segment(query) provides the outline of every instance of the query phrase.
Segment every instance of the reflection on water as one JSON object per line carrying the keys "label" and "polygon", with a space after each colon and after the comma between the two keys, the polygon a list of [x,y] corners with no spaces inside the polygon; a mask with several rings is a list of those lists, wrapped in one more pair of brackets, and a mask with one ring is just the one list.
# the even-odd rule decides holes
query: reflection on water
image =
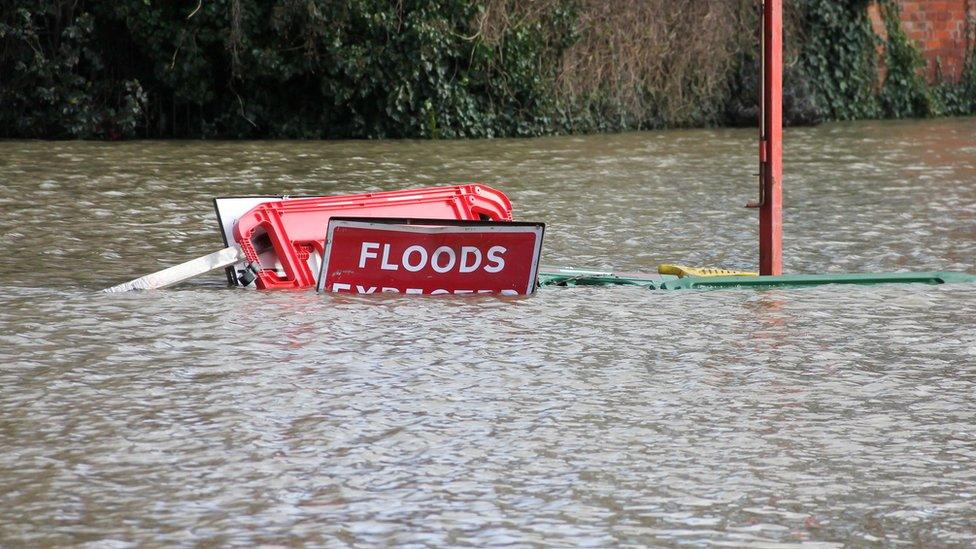
{"label": "reflection on water", "polygon": [[[547,288],[528,299],[319,296],[309,292],[265,293],[224,288],[221,272],[170,291],[106,296],[93,290],[217,249],[221,244],[209,199],[216,195],[342,193],[478,180],[505,190],[514,201],[517,219],[547,222],[545,263],[645,271],[666,260],[746,269],[756,266],[755,212],[741,207],[755,193],[753,131],[698,130],[525,140],[430,142],[77,143],[0,142],[0,241],[7,253],[0,269],[0,540],[6,545],[84,543],[292,543],[476,545],[549,542],[556,545],[830,543],[975,544],[976,499],[976,289],[968,285],[818,288],[768,291],[654,292],[633,288]],[[785,263],[787,271],[976,270],[976,120],[841,124],[786,132]]]}

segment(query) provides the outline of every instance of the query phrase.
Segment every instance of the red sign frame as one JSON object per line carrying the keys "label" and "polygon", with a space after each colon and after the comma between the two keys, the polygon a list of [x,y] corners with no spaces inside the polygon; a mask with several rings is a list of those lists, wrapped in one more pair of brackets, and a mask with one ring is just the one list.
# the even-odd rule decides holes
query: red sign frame
{"label": "red sign frame", "polygon": [[526,295],[535,292],[545,224],[540,223],[356,217],[333,217],[329,220],[322,263],[316,286],[317,291],[363,294],[382,293],[427,294],[481,294]]}

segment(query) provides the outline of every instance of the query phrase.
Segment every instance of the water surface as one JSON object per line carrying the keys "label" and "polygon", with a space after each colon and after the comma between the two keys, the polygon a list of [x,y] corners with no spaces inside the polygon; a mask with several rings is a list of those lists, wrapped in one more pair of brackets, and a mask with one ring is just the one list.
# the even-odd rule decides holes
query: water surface
{"label": "water surface", "polygon": [[[221,272],[166,291],[105,296],[98,289],[220,248],[221,242],[210,200],[218,195],[350,193],[479,180],[509,193],[519,220],[546,221],[545,264],[652,272],[661,261],[751,269],[756,265],[756,212],[742,207],[756,193],[754,132],[722,129],[515,140],[428,142],[0,142],[0,241],[7,252],[0,273],[0,537],[3,545],[139,544],[550,545],[976,544],[976,287],[969,285],[849,287],[762,291],[656,292],[627,287],[549,288],[525,299],[358,297],[228,289]],[[784,268],[790,272],[976,270],[976,118],[834,125],[786,131]]]}

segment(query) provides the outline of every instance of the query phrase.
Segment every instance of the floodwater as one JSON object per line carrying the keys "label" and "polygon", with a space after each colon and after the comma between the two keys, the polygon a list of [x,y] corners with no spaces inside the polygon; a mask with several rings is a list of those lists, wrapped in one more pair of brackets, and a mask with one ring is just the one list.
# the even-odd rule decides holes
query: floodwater
{"label": "floodwater", "polygon": [[[721,129],[521,140],[429,142],[0,142],[0,487],[0,546],[93,543],[98,546],[224,544],[433,545],[555,545],[976,544],[976,286],[970,284],[666,292],[627,287],[544,288],[531,298],[340,296],[228,289],[221,271],[168,291],[100,295],[99,289],[221,248],[211,197],[248,194],[334,194],[478,180],[509,193],[518,219],[548,223],[542,259],[549,265],[653,271],[661,261],[748,269],[756,264],[756,212],[741,207],[756,194],[754,132]],[[786,131],[785,269],[790,272],[976,270],[976,118],[837,124]]]}

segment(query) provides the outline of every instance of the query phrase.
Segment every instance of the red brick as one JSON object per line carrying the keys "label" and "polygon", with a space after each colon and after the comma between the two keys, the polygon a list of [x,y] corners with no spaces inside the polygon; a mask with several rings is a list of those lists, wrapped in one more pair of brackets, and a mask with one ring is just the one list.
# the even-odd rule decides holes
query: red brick
{"label": "red brick", "polygon": [[[899,0],[902,25],[907,37],[917,45],[922,52],[927,65],[927,76],[933,78],[937,59],[941,66],[944,77],[954,78],[958,76],[961,63],[967,47],[966,43],[976,30],[967,21],[967,12],[976,17],[976,0]],[[872,19],[877,18],[877,8],[872,5]]]}

